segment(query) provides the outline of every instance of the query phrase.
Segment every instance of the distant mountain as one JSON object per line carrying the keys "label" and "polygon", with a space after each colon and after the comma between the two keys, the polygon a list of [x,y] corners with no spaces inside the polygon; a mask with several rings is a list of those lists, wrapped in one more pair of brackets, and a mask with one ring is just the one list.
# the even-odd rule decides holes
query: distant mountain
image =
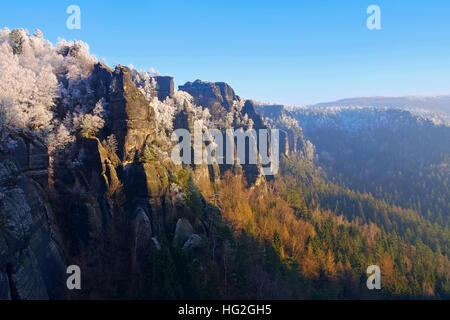
{"label": "distant mountain", "polygon": [[410,110],[422,115],[433,115],[438,116],[447,123],[450,123],[450,95],[443,95],[441,96],[416,96],[394,97],[384,97],[380,96],[370,97],[362,97],[343,99],[331,102],[323,102],[310,107],[364,107],[387,108]]}

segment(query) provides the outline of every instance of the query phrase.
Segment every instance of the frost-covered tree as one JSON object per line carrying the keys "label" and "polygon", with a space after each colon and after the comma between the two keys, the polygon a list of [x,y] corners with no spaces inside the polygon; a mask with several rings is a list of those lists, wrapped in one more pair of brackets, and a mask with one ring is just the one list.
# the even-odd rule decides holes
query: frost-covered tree
{"label": "frost-covered tree", "polygon": [[157,97],[155,97],[151,100],[150,105],[155,112],[156,121],[159,128],[169,131],[173,130],[173,121],[175,113],[176,107],[172,99],[168,98],[163,102],[159,101]]}
{"label": "frost-covered tree", "polygon": [[110,134],[112,135],[108,136],[104,142],[105,147],[111,152],[114,153],[116,153],[118,148],[118,143],[115,135],[114,134]]}
{"label": "frost-covered tree", "polygon": [[131,74],[132,80],[138,89],[142,92],[145,97],[149,102],[149,106],[154,110],[157,125],[161,134],[165,131],[171,131],[173,128],[173,121],[176,109],[177,109],[177,103],[174,99],[168,98],[163,102],[159,101],[157,97],[157,85],[156,81],[154,77],[155,75],[154,71],[150,73],[144,71],[138,72],[131,67]]}
{"label": "frost-covered tree", "polygon": [[103,127],[105,123],[104,116],[104,108],[105,102],[102,98],[96,105],[92,113],[84,114],[80,114],[79,124],[82,136],[95,136]]}
{"label": "frost-covered tree", "polygon": [[[73,127],[65,124],[62,128],[60,118],[55,113],[56,99],[61,104],[64,115],[73,115],[73,110],[83,110],[83,114],[92,109],[96,102],[93,98],[92,91],[89,87],[89,78],[97,59],[90,54],[87,44],[78,41],[70,42],[61,39],[55,48],[49,41],[44,39],[41,33],[38,29],[34,35],[30,35],[26,30],[18,29],[11,31],[6,28],[0,31],[0,113],[4,119],[2,127],[10,132],[25,132],[35,135],[45,141],[50,137],[50,133],[54,133],[48,142],[52,144],[52,148],[61,144],[55,141],[66,141],[71,140],[64,137],[66,129],[73,135]],[[85,128],[90,120],[94,126],[99,124],[94,114],[92,119],[85,118]],[[74,115],[80,116],[80,111]]]}
{"label": "frost-covered tree", "polygon": [[211,127],[213,127],[213,125],[210,120],[211,120],[211,115],[209,109],[198,106],[193,102],[193,97],[188,93],[184,91],[180,90],[176,90],[173,96],[172,103],[177,113],[183,109],[189,112],[193,113],[194,121],[202,121],[204,125],[204,129]]}
{"label": "frost-covered tree", "polygon": [[65,127],[63,123],[60,123],[57,127],[57,128],[53,130],[54,131],[50,133],[48,140],[49,148],[49,154],[52,156],[56,155],[56,153],[61,151],[65,149],[67,145],[68,145],[76,140],[73,134]]}
{"label": "frost-covered tree", "polygon": [[132,81],[134,82],[136,86],[144,95],[148,101],[152,101],[154,97],[156,97],[157,94],[156,89],[156,80],[151,75],[151,74],[143,70],[140,73],[136,70],[131,66],[130,66]]}
{"label": "frost-covered tree", "polygon": [[8,29],[3,29],[0,33],[0,106],[5,115],[5,124],[9,129],[14,131],[23,130],[42,135],[49,133],[52,128],[54,101],[57,95],[58,83],[53,66],[57,59],[51,51],[48,43],[38,36],[29,36],[25,30],[16,30],[10,33]]}

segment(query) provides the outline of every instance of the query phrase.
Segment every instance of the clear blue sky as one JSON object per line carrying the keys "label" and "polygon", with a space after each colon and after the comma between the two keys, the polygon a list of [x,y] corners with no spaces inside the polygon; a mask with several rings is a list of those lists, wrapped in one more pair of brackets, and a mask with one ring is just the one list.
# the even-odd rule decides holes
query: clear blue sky
{"label": "clear blue sky", "polygon": [[[0,27],[33,29],[40,28],[45,37],[55,43],[58,37],[83,40],[89,44],[93,53],[100,59],[104,58],[108,64],[132,64],[139,69],[154,69],[160,73],[174,76],[177,85],[197,79],[229,82],[240,96],[263,101],[299,105],[356,96],[379,95],[450,94],[450,1],[363,0],[265,1],[242,0],[236,1],[193,0],[107,1],[100,0],[44,1],[1,1],[0,8]],[[369,31],[366,27],[366,8],[372,4],[380,5],[382,30]],[[81,7],[81,30],[67,30],[66,25],[66,7],[72,3]]]}

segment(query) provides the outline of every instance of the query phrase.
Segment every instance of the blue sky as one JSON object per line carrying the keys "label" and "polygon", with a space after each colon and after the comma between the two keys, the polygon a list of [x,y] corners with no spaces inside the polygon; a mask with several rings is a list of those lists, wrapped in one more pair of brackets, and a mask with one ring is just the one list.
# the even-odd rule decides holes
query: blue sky
{"label": "blue sky", "polygon": [[[139,69],[154,69],[160,73],[175,76],[176,86],[197,79],[228,82],[240,96],[261,101],[300,105],[355,96],[388,95],[429,95],[450,93],[450,1],[359,0],[271,1],[236,0],[219,1],[209,0],[91,1],[18,1],[3,1],[0,5],[0,27],[35,29],[41,29],[45,37],[55,43],[58,38],[79,39],[89,43],[92,52],[100,59],[104,58],[108,64],[132,64]],[[366,26],[366,8],[374,3],[381,8],[381,30],[368,30]],[[81,7],[81,30],[66,29],[67,8],[71,3]]]}

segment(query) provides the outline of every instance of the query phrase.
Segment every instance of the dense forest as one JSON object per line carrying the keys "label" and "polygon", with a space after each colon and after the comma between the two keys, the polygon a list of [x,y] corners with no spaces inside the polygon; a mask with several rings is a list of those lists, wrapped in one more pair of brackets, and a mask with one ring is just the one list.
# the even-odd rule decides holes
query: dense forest
{"label": "dense forest", "polygon": [[[283,158],[281,174],[269,184],[249,187],[243,176],[227,172],[217,188],[215,195],[205,194],[186,179],[185,190],[193,209],[198,209],[203,202],[204,210],[196,213],[200,215],[215,211],[213,241],[204,241],[202,246],[204,261],[192,260],[192,254],[180,251],[160,253],[162,258],[150,263],[152,277],[146,288],[165,287],[163,292],[144,291],[154,298],[276,298],[323,298],[327,299],[348,298],[410,298],[427,297],[450,298],[449,266],[450,232],[449,228],[429,221],[416,212],[392,206],[367,194],[359,193],[327,182],[312,164],[304,161],[298,154]],[[383,271],[383,289],[379,292],[370,292],[365,285],[367,278],[366,267],[373,264],[379,265]],[[172,267],[167,269],[161,267],[168,264]]]}
{"label": "dense forest", "polygon": [[318,164],[323,167],[329,178],[337,183],[362,192],[369,192],[377,198],[382,199],[393,205],[397,205],[417,211],[433,221],[443,224],[449,224],[450,192],[450,127],[443,125],[435,125],[431,121],[417,117],[406,111],[398,110],[390,110],[342,108],[336,112],[325,108],[316,110],[297,110],[292,113],[302,126],[306,135],[316,147]]}

